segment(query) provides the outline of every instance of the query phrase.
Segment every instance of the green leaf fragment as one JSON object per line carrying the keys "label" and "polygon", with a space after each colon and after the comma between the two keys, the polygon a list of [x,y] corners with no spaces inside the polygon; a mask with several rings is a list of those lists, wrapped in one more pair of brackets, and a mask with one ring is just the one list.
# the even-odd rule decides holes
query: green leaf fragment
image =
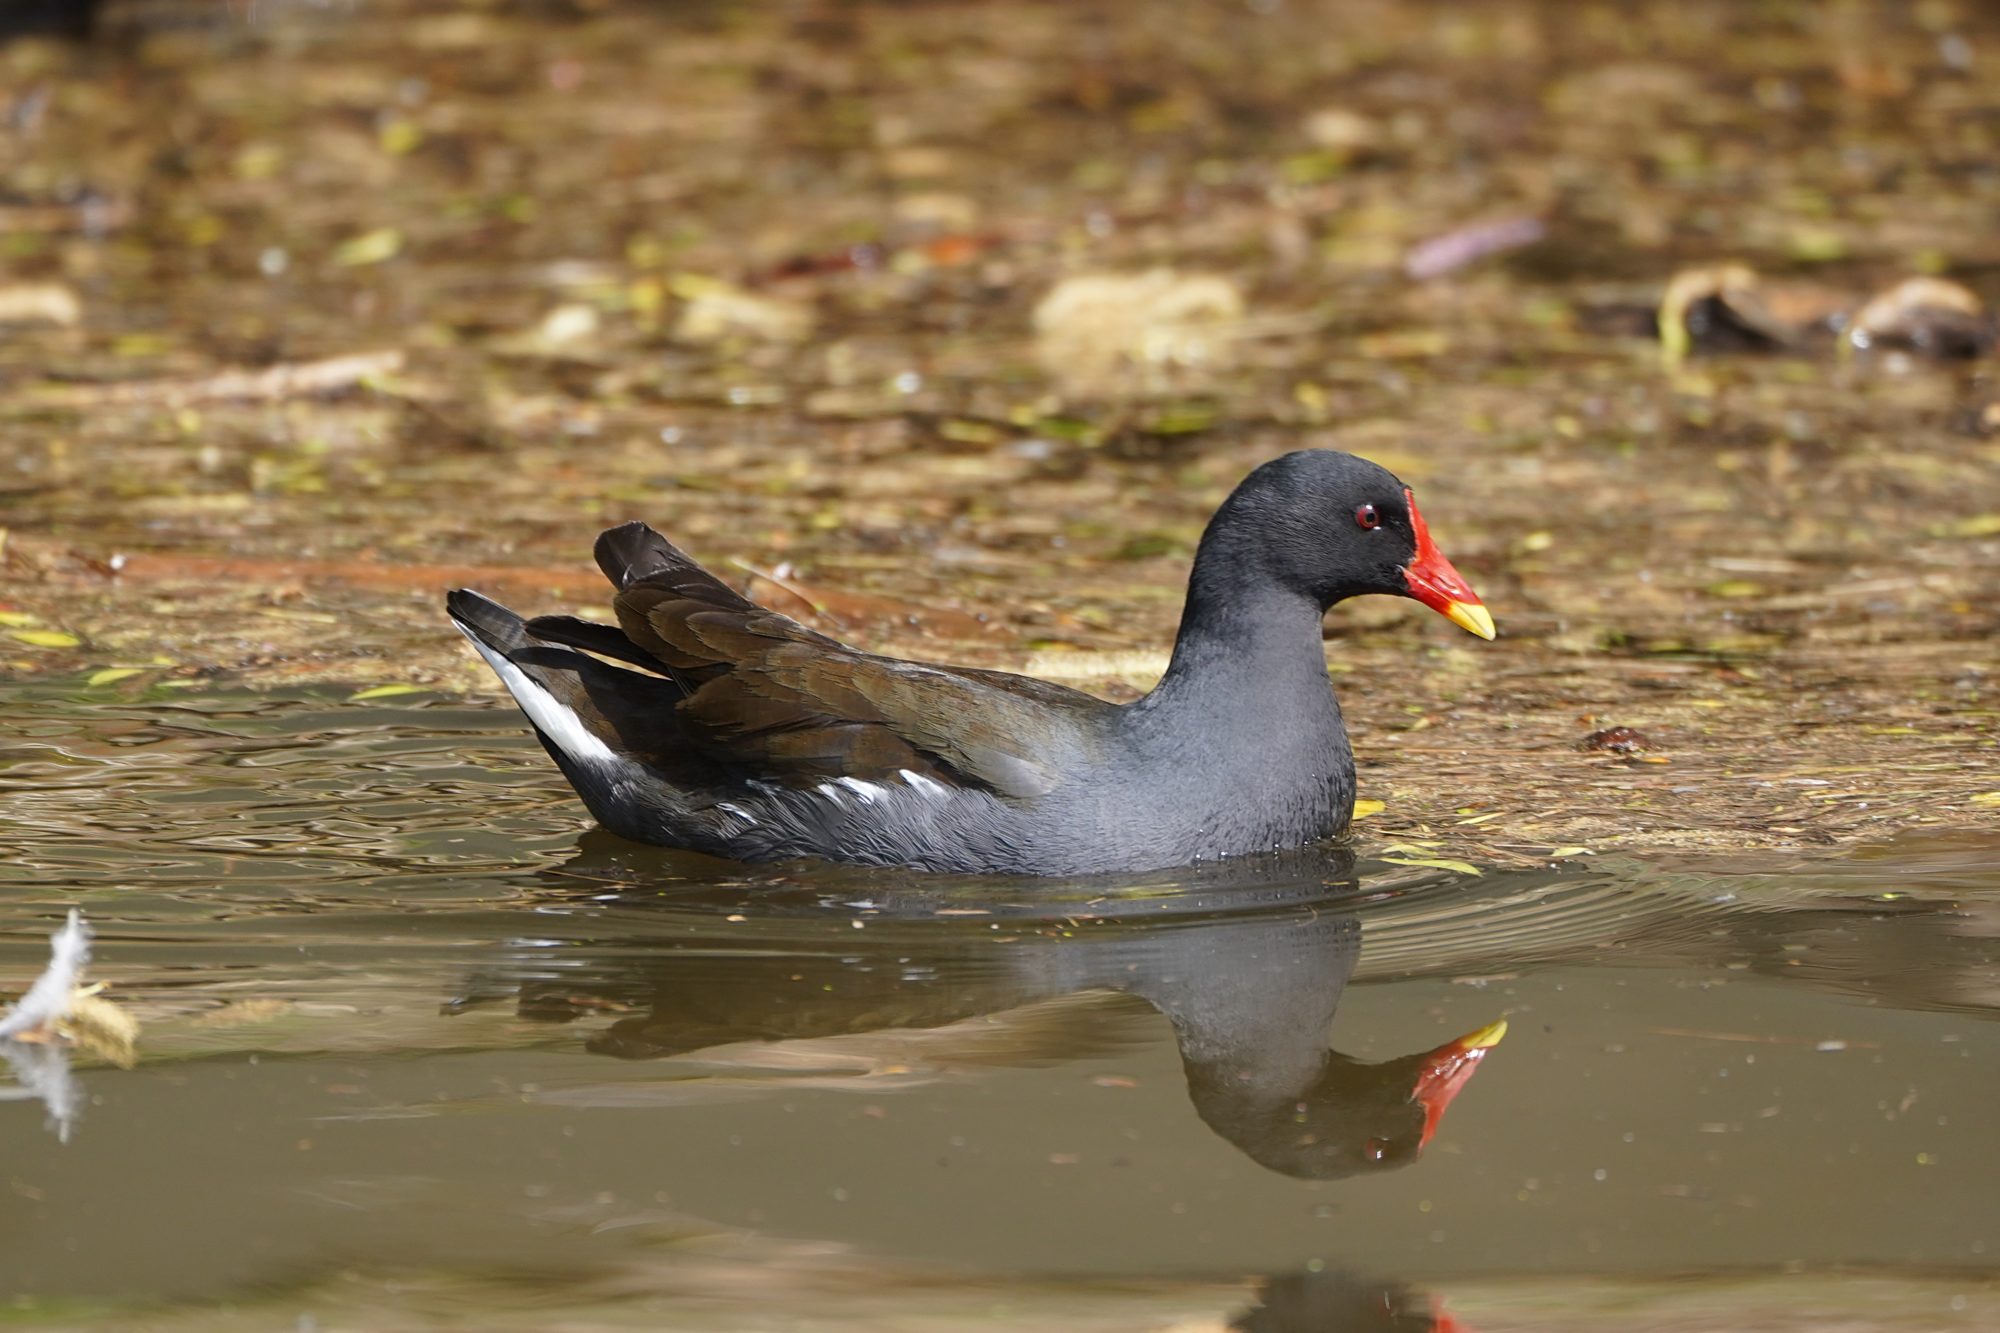
{"label": "green leaf fragment", "polygon": [[381,685],[364,689],[349,696],[348,702],[357,702],[427,692],[429,687],[421,685],[405,683]]}

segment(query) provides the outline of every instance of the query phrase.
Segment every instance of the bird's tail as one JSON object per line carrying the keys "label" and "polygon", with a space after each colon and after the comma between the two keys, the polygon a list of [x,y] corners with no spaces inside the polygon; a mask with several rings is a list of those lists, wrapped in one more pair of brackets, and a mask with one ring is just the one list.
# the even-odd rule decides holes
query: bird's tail
{"label": "bird's tail", "polygon": [[513,695],[546,748],[599,821],[620,834],[648,818],[647,806],[671,809],[679,796],[665,772],[680,747],[673,724],[673,707],[681,696],[680,688],[664,678],[612,666],[571,647],[542,638],[516,613],[474,591],[459,589],[447,594],[447,614]]}

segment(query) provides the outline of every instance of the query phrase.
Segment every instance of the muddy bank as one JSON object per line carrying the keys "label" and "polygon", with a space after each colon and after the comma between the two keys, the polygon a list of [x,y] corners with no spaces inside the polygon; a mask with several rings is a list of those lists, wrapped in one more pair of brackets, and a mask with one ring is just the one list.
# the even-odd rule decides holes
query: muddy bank
{"label": "muddy bank", "polygon": [[[1985,311],[1996,301],[2000,24],[1977,6],[1424,6],[1148,7],[750,11],[586,7],[573,16],[394,3],[343,21],[285,8],[256,28],[196,6],[111,6],[94,47],[25,40],[0,49],[10,86],[0,204],[8,230],[0,353],[0,670],[73,681],[85,697],[335,681],[495,696],[437,613],[442,588],[466,582],[536,609],[597,609],[588,543],[604,523],[643,516],[765,597],[874,648],[1051,673],[1113,694],[1144,687],[1170,641],[1187,557],[1209,510],[1249,465],[1291,447],[1343,447],[1381,459],[1417,487],[1441,544],[1493,607],[1503,638],[1480,645],[1409,606],[1354,603],[1329,617],[1329,655],[1358,746],[1370,838],[1500,864],[1562,848],[1796,849],[1992,823],[2000,780],[1994,682],[2000,491],[1990,345],[1854,340],[1867,301],[1914,274],[1942,274]],[[1676,276],[1728,261],[1755,270],[1765,306],[1661,343],[1655,313]]]}

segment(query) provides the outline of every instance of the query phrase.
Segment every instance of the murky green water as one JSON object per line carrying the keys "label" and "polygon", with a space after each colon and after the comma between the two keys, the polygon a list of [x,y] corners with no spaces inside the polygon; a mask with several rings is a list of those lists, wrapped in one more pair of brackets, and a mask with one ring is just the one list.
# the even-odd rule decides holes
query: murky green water
{"label": "murky green water", "polygon": [[[81,903],[100,932],[97,974],[146,1023],[137,1068],[76,1067],[82,1095],[63,1142],[36,1101],[1,1105],[0,1285],[23,1317],[122,1327],[552,1327],[797,1328],[1449,1328],[1625,1327],[1978,1327],[2000,1320],[2000,1163],[1989,1142],[2000,1079],[2000,842],[1939,840],[1793,868],[1603,862],[1463,878],[1363,861],[1354,882],[1333,862],[1130,884],[954,883],[878,872],[742,871],[593,834],[510,710],[231,695],[88,705],[44,684],[7,691],[0,777],[0,974],[24,985],[64,907]],[[1423,1145],[1422,1056],[1504,1017],[1509,1022]]]}

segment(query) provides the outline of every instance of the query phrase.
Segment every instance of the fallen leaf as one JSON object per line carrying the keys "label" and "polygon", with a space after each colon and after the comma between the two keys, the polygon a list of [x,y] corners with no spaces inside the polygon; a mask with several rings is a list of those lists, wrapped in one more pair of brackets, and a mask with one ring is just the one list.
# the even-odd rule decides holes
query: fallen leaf
{"label": "fallen leaf", "polygon": [[347,702],[357,702],[427,692],[429,687],[417,684],[400,683],[381,685],[364,689],[350,695]]}
{"label": "fallen leaf", "polygon": [[1950,525],[1947,530],[1948,534],[1955,537],[1974,538],[1982,538],[2000,535],[2000,513],[1989,513],[1965,519]]}
{"label": "fallen leaf", "polygon": [[1404,272],[1415,280],[1426,280],[1442,276],[1487,256],[1534,244],[1546,238],[1546,228],[1539,218],[1514,217],[1473,224],[1423,242],[1409,251],[1404,258]]}
{"label": "fallen leaf", "polygon": [[25,626],[32,625],[38,622],[39,618],[32,613],[8,610],[0,610],[0,626]]}
{"label": "fallen leaf", "polygon": [[144,668],[126,667],[109,667],[94,672],[85,680],[88,686],[95,687],[110,684],[140,674]]}
{"label": "fallen leaf", "polygon": [[1380,860],[1390,864],[1444,870],[1466,875],[1477,876],[1482,874],[1481,870],[1467,862],[1457,860],[1422,858],[1403,858],[1384,856]]}
{"label": "fallen leaf", "polygon": [[34,629],[17,629],[10,632],[12,637],[17,640],[34,646],[50,648],[73,648],[81,645],[81,639],[74,635],[63,631]]}
{"label": "fallen leaf", "polygon": [[333,253],[333,263],[343,267],[365,266],[380,263],[392,258],[401,251],[403,243],[402,233],[392,226],[376,229],[351,238],[336,247]]}
{"label": "fallen leaf", "polygon": [[1386,807],[1385,802],[1377,800],[1355,800],[1352,817],[1356,819],[1362,819],[1381,813]]}

